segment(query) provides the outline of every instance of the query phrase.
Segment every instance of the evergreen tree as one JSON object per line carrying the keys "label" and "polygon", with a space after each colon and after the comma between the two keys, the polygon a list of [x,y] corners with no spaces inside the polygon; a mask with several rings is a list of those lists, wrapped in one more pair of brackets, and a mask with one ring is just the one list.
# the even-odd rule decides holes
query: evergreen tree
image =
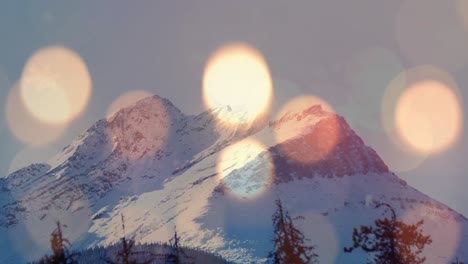
{"label": "evergreen tree", "polygon": [[53,255],[49,256],[47,255],[38,262],[41,264],[72,264],[76,263],[75,259],[75,254],[69,254],[68,248],[70,245],[69,241],[63,237],[61,225],[59,221],[57,221],[57,227],[51,234],[50,243]]}
{"label": "evergreen tree", "polygon": [[309,246],[305,245],[305,241],[308,241],[300,231],[295,227],[291,218],[288,212],[284,210],[281,202],[279,199],[275,201],[277,208],[272,218],[274,229],[274,249],[269,255],[269,259],[276,264],[290,264],[313,263],[318,263],[318,255],[314,253],[315,246]]}
{"label": "evergreen tree", "polygon": [[117,253],[117,261],[115,261],[105,260],[110,264],[147,264],[151,263],[154,259],[150,259],[145,261],[138,261],[138,255],[144,254],[144,252],[140,252],[134,251],[135,242],[134,239],[127,239],[125,236],[125,226],[124,217],[122,213],[121,215],[122,227],[124,235],[121,239],[121,243],[122,247]]}
{"label": "evergreen tree", "polygon": [[408,263],[417,264],[422,264],[427,258],[419,256],[422,252],[425,246],[432,243],[430,236],[423,235],[421,228],[423,220],[418,221],[416,224],[410,225],[396,219],[396,214],[394,210],[389,204],[383,203],[378,203],[375,208],[385,206],[391,213],[391,218],[377,219],[374,226],[361,226],[360,229],[354,228],[353,233],[353,246],[349,248],[344,248],[345,252],[350,253],[355,249],[360,248],[366,252],[372,254],[373,258],[373,263],[380,264],[404,264]]}
{"label": "evergreen tree", "polygon": [[[176,226],[174,230],[174,234],[173,238],[171,238],[169,242],[169,246],[171,247],[171,251],[169,255],[167,256],[166,263],[174,264],[189,263],[189,260],[191,260],[191,258],[187,256],[184,250],[180,245],[180,238],[178,235]],[[184,259],[184,261],[181,260]]]}
{"label": "evergreen tree", "polygon": [[135,244],[135,241],[132,239],[129,240],[124,237],[121,238],[122,249],[117,253],[118,259],[122,260],[118,262],[125,264],[136,264],[136,261],[131,259],[132,251],[132,250]]}

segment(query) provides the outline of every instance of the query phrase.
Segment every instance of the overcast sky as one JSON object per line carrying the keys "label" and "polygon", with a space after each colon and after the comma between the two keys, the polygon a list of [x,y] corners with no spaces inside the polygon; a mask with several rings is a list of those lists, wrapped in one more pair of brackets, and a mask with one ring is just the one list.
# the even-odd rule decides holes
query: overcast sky
{"label": "overcast sky", "polygon": [[[8,128],[4,112],[0,116],[0,174],[5,175],[12,167],[45,160],[59,151],[75,137],[96,121],[104,117],[110,104],[122,93],[135,90],[144,90],[168,98],[185,113],[194,114],[203,111],[201,82],[207,59],[216,49],[233,42],[244,42],[254,47],[263,54],[272,75],[274,86],[275,105],[279,105],[296,96],[308,94],[321,97],[345,118],[366,143],[374,148],[398,175],[423,192],[468,216],[468,194],[464,187],[468,186],[467,169],[468,144],[465,129],[455,144],[445,151],[414,162],[398,150],[387,136],[382,126],[381,107],[385,92],[391,81],[404,71],[425,64],[429,64],[448,73],[458,85],[458,99],[462,104],[468,100],[468,7],[455,1],[424,0],[390,1],[359,0],[351,1],[202,1],[120,1],[12,1],[0,5],[0,102],[3,110],[10,90],[20,77],[25,62],[38,49],[54,45],[62,45],[77,52],[87,65],[92,81],[92,95],[86,111],[70,125],[60,139],[44,147],[31,149],[17,141]],[[406,169],[398,168],[402,163],[409,163]]]}

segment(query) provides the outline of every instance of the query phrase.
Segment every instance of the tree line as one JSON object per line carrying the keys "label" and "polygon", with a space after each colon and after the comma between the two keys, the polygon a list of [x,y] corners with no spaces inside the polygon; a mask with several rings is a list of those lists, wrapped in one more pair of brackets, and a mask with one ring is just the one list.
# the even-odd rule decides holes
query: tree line
{"label": "tree line", "polygon": [[[386,203],[375,203],[375,209],[384,208],[386,213],[390,213],[390,217],[383,217],[375,220],[373,225],[363,225],[358,228],[354,228],[352,234],[352,245],[343,249],[345,253],[350,254],[356,250],[362,250],[368,254],[368,263],[381,264],[423,264],[427,259],[421,255],[425,246],[432,243],[431,236],[422,234],[422,226],[424,221],[420,220],[413,224],[408,224],[398,219],[392,206]],[[273,231],[273,247],[268,256],[268,263],[285,264],[319,263],[319,256],[316,252],[317,245],[309,245],[309,239],[295,226],[294,222],[305,218],[301,216],[292,218],[279,198],[275,201],[276,209],[272,217]],[[122,229],[124,234],[120,240],[120,248],[114,256],[102,258],[105,263],[112,264],[140,264],[163,263],[179,264],[184,263],[190,264],[196,262],[193,257],[189,256],[181,245],[180,238],[175,227],[173,237],[164,246],[168,247],[168,252],[157,254],[145,251],[135,250],[135,242],[134,237],[126,239],[124,215],[121,215]],[[78,254],[69,252],[70,242],[63,237],[61,224],[57,221],[57,226],[51,234],[50,243],[52,254],[43,256],[37,264],[76,264]],[[465,264],[457,259],[450,264]],[[223,260],[223,264],[229,262]]]}
{"label": "tree line", "polygon": [[[433,239],[428,235],[424,235],[421,228],[424,222],[422,219],[413,224],[409,224],[397,219],[395,211],[392,206],[386,203],[375,203],[375,209],[384,208],[390,213],[390,217],[385,217],[375,220],[373,225],[363,225],[358,228],[353,228],[352,239],[352,245],[343,249],[345,253],[351,253],[355,250],[361,249],[368,254],[368,264],[423,264],[427,259],[421,255],[425,246],[431,244]],[[274,247],[269,256],[270,262],[276,264],[286,264],[319,263],[317,253],[315,253],[316,247],[305,244],[307,240],[304,236],[294,225],[289,213],[285,211],[280,200],[276,200],[276,211],[272,217],[274,228]],[[457,259],[450,264],[465,264]]]}
{"label": "tree line", "polygon": [[[124,216],[122,213],[121,220],[123,235],[118,243],[119,249],[111,256],[100,256],[98,260],[102,263],[113,264],[149,264],[154,263],[177,264],[192,264],[196,263],[195,259],[195,255],[199,256],[205,254],[209,256],[211,260],[215,260],[218,263],[229,263],[221,257],[210,253],[206,253],[202,250],[194,248],[186,247],[181,246],[180,238],[177,232],[177,228],[174,228],[174,232],[173,236],[167,243],[159,244],[155,244],[160,253],[154,253],[155,250],[137,250],[143,246],[136,244],[134,237],[127,238],[125,230],[125,223]],[[77,264],[81,262],[77,260],[81,257],[80,253],[75,252],[71,253],[69,249],[71,245],[67,239],[63,238],[62,227],[61,223],[57,221],[57,226],[51,234],[50,243],[52,254],[46,255],[33,264]],[[188,255],[186,251],[192,252]]]}

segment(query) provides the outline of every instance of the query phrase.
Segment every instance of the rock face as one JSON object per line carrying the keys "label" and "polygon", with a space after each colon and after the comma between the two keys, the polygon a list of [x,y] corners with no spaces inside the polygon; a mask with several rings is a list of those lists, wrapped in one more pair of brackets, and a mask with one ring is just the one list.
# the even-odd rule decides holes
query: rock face
{"label": "rock face", "polygon": [[[120,214],[125,214],[127,233],[142,242],[168,241],[175,225],[185,244],[220,253],[229,260],[243,263],[263,261],[272,246],[271,218],[275,198],[280,198],[293,216],[305,216],[297,224],[317,247],[322,263],[364,263],[366,256],[362,253],[344,254],[343,247],[350,245],[352,228],[364,224],[369,224],[384,213],[369,206],[374,201],[386,201],[395,208],[399,217],[409,222],[425,219],[424,231],[432,236],[434,242],[424,251],[429,263],[440,263],[440,257],[468,259],[467,220],[463,216],[412,188],[391,172],[375,151],[364,144],[342,117],[323,111],[320,106],[313,106],[298,112],[288,113],[276,120],[268,120],[263,117],[248,125],[220,124],[214,117],[224,113],[234,117],[229,107],[213,109],[195,116],[184,115],[167,99],[154,96],[139,101],[108,118],[98,121],[46,164],[34,164],[15,172],[0,180],[0,263],[9,263],[32,260],[48,251],[49,235],[57,219],[66,225],[65,234],[77,249],[113,243],[121,237]],[[266,148],[248,157],[242,165],[236,157],[230,159],[232,166],[220,169],[220,161],[226,148],[246,139],[253,139],[262,143]],[[235,192],[238,186],[248,188],[246,192]],[[245,195],[260,190],[257,195]]]}

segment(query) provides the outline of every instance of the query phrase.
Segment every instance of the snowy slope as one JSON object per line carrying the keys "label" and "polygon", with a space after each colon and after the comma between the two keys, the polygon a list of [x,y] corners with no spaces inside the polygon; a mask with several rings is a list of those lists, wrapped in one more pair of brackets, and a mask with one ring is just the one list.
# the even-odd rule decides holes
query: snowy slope
{"label": "snowy slope", "polygon": [[[317,105],[296,113],[288,113],[277,120],[271,121],[261,118],[249,126],[219,125],[214,117],[217,110],[233,116],[229,107],[213,109],[196,116],[188,116],[182,113],[167,99],[153,96],[121,110],[107,120],[101,120],[82,134],[47,164],[35,164],[18,171],[0,180],[1,205],[0,218],[0,263],[17,263],[17,259],[30,260],[44,254],[48,246],[48,236],[57,218],[66,225],[65,234],[77,248],[111,244],[121,238],[120,213],[125,214],[127,233],[142,242],[167,241],[176,226],[186,244],[216,252],[233,261],[244,263],[262,261],[272,246],[271,218],[275,198],[280,198],[293,216],[301,215],[305,218],[297,223],[317,247],[322,263],[363,263],[366,257],[362,253],[344,254],[343,247],[350,246],[352,228],[362,224],[369,224],[384,213],[369,206],[374,201],[384,201],[393,205],[399,217],[411,222],[423,217],[426,231],[435,241],[424,251],[429,263],[445,263],[455,256],[468,260],[468,253],[462,250],[468,246],[468,222],[465,217],[409,186],[390,171],[375,151],[365,145],[342,117],[324,111]],[[224,150],[245,139],[253,139],[263,144],[266,149],[248,158],[236,156],[222,161],[229,166],[222,167],[223,180],[220,171],[219,161]],[[310,154],[319,157],[308,163],[299,162],[291,158]],[[337,145],[329,154],[318,151],[332,142]],[[274,139],[277,133],[290,135],[280,142]],[[264,190],[257,195],[248,195],[259,190]],[[334,140],[330,135],[339,135]]]}

